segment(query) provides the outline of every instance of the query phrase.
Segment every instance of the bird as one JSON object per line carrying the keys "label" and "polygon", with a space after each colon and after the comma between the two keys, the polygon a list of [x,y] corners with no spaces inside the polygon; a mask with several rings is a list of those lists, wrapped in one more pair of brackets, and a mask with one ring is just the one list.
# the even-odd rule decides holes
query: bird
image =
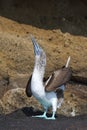
{"label": "bird", "polygon": [[[43,81],[46,65],[46,54],[45,52],[33,36],[31,36],[31,40],[33,44],[34,51],[35,57],[35,62],[33,71],[28,82],[26,86],[26,93],[28,97],[34,96],[38,102],[42,105],[44,109],[44,113],[41,115],[37,115],[32,117],[37,117],[46,119],[51,120],[55,120],[56,118],[56,114],[57,108],[60,108],[62,103],[63,103],[64,97],[64,92],[66,83],[70,80],[72,72],[70,67],[68,67],[69,65],[70,60],[70,56],[69,56],[65,66],[62,67],[62,68],[55,71],[50,75],[48,79],[44,82]],[[50,107],[52,108],[52,116],[50,117],[47,116],[47,112]]]}

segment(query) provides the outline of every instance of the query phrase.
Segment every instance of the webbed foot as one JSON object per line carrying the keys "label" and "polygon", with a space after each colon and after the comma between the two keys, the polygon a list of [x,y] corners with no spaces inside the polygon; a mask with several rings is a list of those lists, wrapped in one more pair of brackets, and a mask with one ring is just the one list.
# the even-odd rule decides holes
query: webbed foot
{"label": "webbed foot", "polygon": [[46,111],[42,114],[44,115],[39,115],[33,116],[31,117],[42,118],[43,118],[47,120],[55,120],[56,118],[55,117],[55,113],[54,111],[51,117],[47,117],[46,114],[47,111]]}
{"label": "webbed foot", "polygon": [[47,120],[55,120],[57,118],[53,117],[48,117],[45,115],[37,115],[35,116],[31,116],[34,117],[39,118],[43,118]]}
{"label": "webbed foot", "polygon": [[56,120],[56,118],[54,117],[45,117],[46,120]]}
{"label": "webbed foot", "polygon": [[35,115],[37,116],[33,116],[31,117],[42,118],[46,118],[46,115]]}

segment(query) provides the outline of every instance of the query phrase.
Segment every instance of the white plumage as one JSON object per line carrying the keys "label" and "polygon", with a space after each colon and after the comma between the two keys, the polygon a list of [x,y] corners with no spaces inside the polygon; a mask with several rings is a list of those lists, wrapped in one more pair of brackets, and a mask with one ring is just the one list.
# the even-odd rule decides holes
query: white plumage
{"label": "white plumage", "polygon": [[[30,87],[32,95],[40,102],[40,105],[41,103],[45,111],[43,115],[39,115],[35,117],[42,117],[46,119],[55,119],[55,115],[57,108],[59,108],[61,105],[63,101],[63,99],[61,96],[58,100],[58,94],[57,92],[59,87],[59,90],[62,90],[63,93],[65,87],[64,86],[62,83],[61,86],[57,86],[55,90],[55,85],[52,86],[54,87],[53,90],[55,91],[51,91],[51,90],[53,88],[49,87],[49,83],[50,83],[53,77],[54,76],[50,76],[48,80],[47,80],[45,84],[44,85],[43,79],[45,71],[46,61],[46,55],[42,48],[41,48],[35,40],[33,36],[32,38],[32,42],[34,47],[35,59],[35,63],[34,68],[30,82]],[[52,113],[53,111],[52,117],[47,117],[46,114],[49,107],[52,107]],[[66,64],[66,66],[67,68],[70,60],[70,56]],[[46,91],[46,87],[49,88],[47,87],[51,88],[51,89],[47,89]],[[58,73],[59,76],[60,72],[60,70]],[[55,81],[55,76],[54,79]],[[53,81],[52,82],[53,84]],[[47,86],[48,84],[48,87]]]}
{"label": "white plumage", "polygon": [[55,92],[45,92],[45,88],[43,82],[41,78],[41,70],[39,73],[39,69],[38,71],[35,65],[35,67],[32,75],[31,86],[31,90],[34,97],[41,103],[45,110],[47,110],[49,106],[50,108],[52,106],[54,112],[56,112],[57,106],[57,100],[58,102],[57,96]]}

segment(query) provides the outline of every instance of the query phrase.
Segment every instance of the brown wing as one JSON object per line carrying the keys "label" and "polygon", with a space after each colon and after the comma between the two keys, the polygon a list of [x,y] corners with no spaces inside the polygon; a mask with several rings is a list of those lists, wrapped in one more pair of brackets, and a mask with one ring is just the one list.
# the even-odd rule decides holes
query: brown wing
{"label": "brown wing", "polygon": [[32,96],[31,87],[31,81],[32,75],[31,75],[28,81],[26,88],[26,94],[29,98],[30,97]]}
{"label": "brown wing", "polygon": [[45,86],[45,90],[48,92],[52,91],[56,91],[58,88],[59,87],[69,81],[71,76],[71,69],[69,68],[65,68],[65,67],[61,69],[54,72],[50,77],[50,80],[49,78]]}

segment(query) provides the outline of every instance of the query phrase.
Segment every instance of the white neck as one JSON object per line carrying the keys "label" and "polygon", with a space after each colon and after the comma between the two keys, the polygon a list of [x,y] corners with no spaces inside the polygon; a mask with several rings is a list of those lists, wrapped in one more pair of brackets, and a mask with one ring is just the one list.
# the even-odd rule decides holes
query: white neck
{"label": "white neck", "polygon": [[37,75],[39,78],[40,79],[43,81],[43,79],[45,71],[45,67],[40,65],[41,64],[35,63],[33,74]]}
{"label": "white neck", "polygon": [[34,72],[36,74],[37,72],[40,77],[42,81],[44,76],[46,63],[46,58],[45,53],[41,53],[43,54],[40,56],[35,56],[35,62],[33,74]]}

